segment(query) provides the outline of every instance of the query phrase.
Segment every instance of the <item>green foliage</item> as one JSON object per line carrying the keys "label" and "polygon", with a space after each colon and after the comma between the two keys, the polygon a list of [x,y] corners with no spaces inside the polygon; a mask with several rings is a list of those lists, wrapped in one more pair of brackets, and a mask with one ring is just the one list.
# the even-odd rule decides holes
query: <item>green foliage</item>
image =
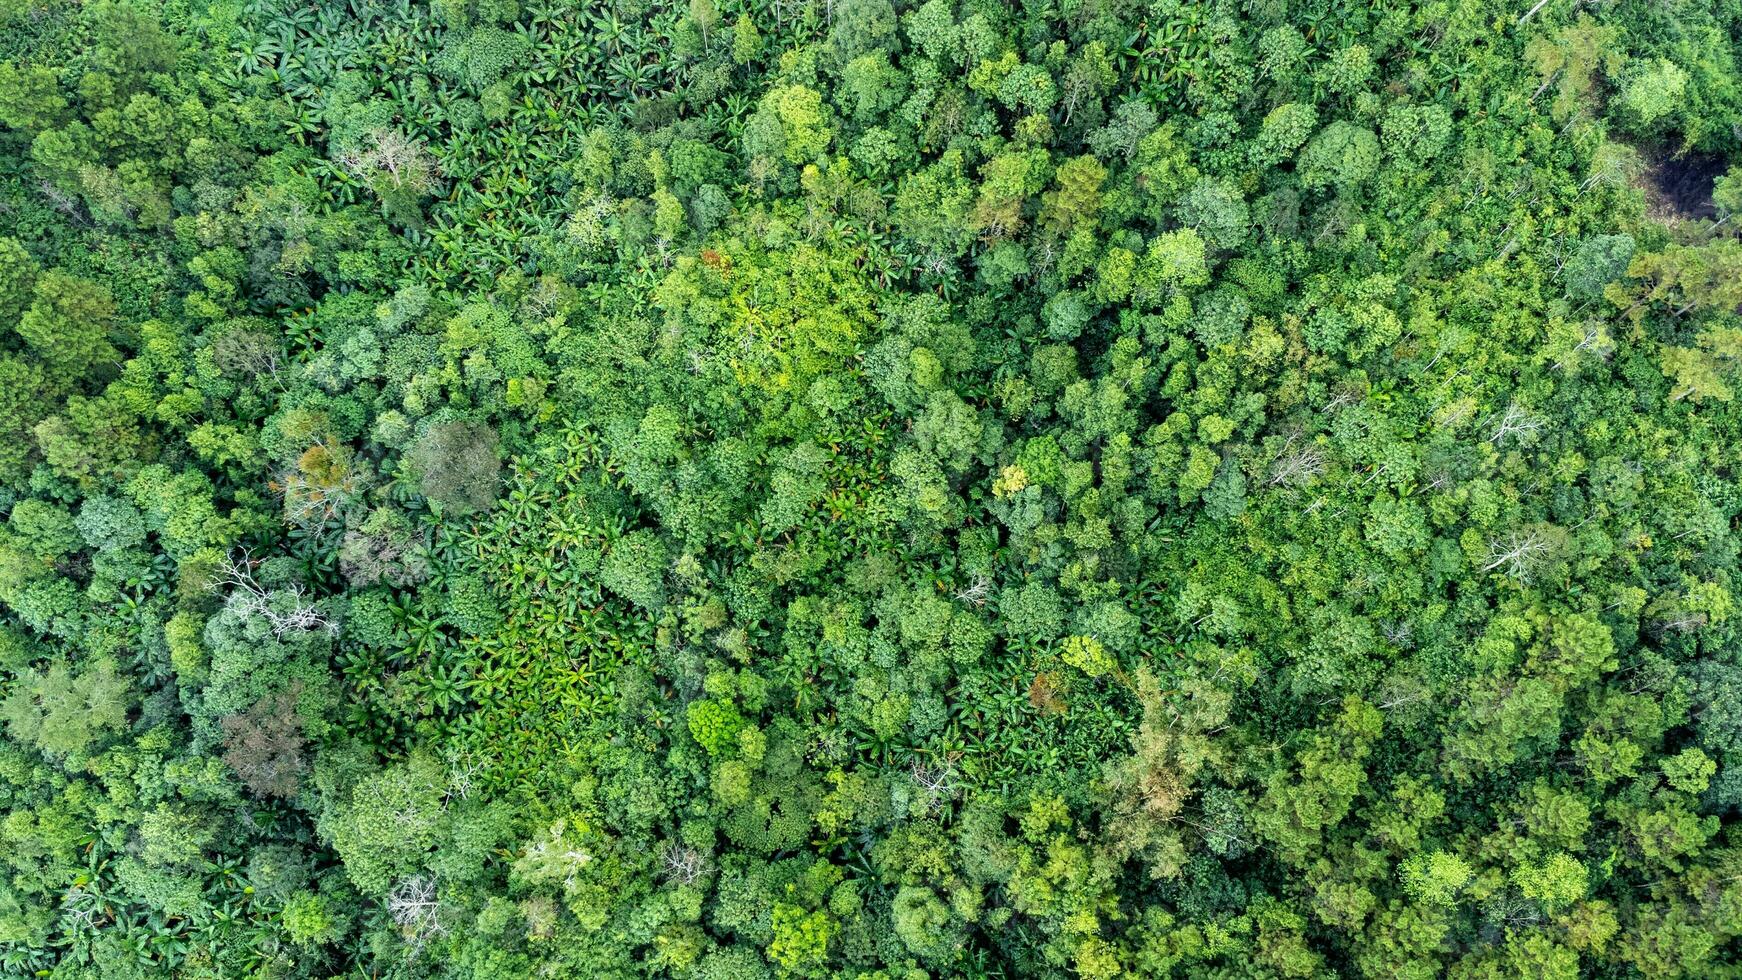
{"label": "green foliage", "polygon": [[773,938],[768,949],[768,957],[784,970],[795,975],[804,976],[822,973],[828,957],[828,945],[838,928],[822,910],[807,912],[801,907],[785,903],[778,903],[773,906],[772,921]]}
{"label": "green foliage", "polygon": [[746,721],[730,703],[715,699],[705,699],[691,704],[687,710],[688,728],[693,737],[711,755],[717,756],[736,750],[740,735],[745,729]]}
{"label": "green foliage", "polygon": [[602,585],[643,609],[656,611],[665,604],[666,596],[663,580],[669,560],[665,545],[649,531],[635,531],[615,541],[600,567],[599,580]]}
{"label": "green foliage", "polygon": [[420,477],[419,489],[429,500],[447,510],[463,514],[487,508],[497,498],[501,467],[499,444],[496,433],[487,424],[457,419],[433,425],[419,437],[406,453],[406,462]]}
{"label": "green foliage", "polygon": [[1301,151],[1297,163],[1303,185],[1309,188],[1333,187],[1339,191],[1347,192],[1358,188],[1377,173],[1381,158],[1379,141],[1372,131],[1338,119],[1327,126],[1311,139]]}
{"label": "green foliage", "polygon": [[437,842],[447,818],[443,805],[444,775],[433,759],[420,755],[375,771],[359,773],[353,765],[343,771],[336,767],[315,774],[328,805],[320,820],[353,883],[365,894],[384,897],[399,879],[420,870],[428,852]]}
{"label": "green foliage", "polygon": [[1264,116],[1254,144],[1255,162],[1264,165],[1273,165],[1290,158],[1299,147],[1307,141],[1317,127],[1317,112],[1312,104],[1288,103],[1277,107]]}
{"label": "green foliage", "polygon": [[1564,271],[1567,295],[1582,300],[1593,300],[1601,297],[1607,285],[1620,279],[1625,273],[1636,248],[1636,243],[1632,237],[1624,234],[1594,237],[1582,243],[1570,258]]}
{"label": "green foliage", "polygon": [[112,660],[99,660],[76,668],[64,662],[55,662],[45,670],[29,669],[18,672],[0,706],[0,715],[11,738],[57,757],[83,755],[99,738],[125,727],[133,698],[132,686]]}
{"label": "green foliage", "polygon": [[1424,977],[1730,976],[1742,941],[1742,672],[1736,659],[1742,279],[1738,14],[1733,4],[1116,4],[635,2],[571,9],[529,2],[170,5],[0,3],[0,973],[51,977]]}
{"label": "green foliage", "polygon": [[118,354],[110,342],[110,332],[118,311],[109,293],[100,285],[51,269],[36,278],[32,303],[16,324],[17,334],[51,371],[68,378],[83,375],[100,362],[112,362]]}
{"label": "green foliage", "polygon": [[1687,72],[1678,65],[1666,59],[1656,59],[1636,64],[1626,71],[1616,103],[1619,115],[1630,128],[1645,132],[1661,127],[1668,117],[1680,108],[1689,80]]}

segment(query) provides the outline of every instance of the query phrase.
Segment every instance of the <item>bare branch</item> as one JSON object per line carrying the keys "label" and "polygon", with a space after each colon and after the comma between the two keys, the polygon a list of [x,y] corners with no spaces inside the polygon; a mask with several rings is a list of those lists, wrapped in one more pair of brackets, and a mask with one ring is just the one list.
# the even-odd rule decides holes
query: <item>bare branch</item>
{"label": "bare branch", "polygon": [[391,127],[382,127],[367,133],[367,146],[354,147],[340,154],[335,161],[360,179],[371,182],[382,176],[395,189],[408,187],[419,192],[427,188],[439,170],[437,163],[427,151],[423,141],[409,138]]}
{"label": "bare branch", "polygon": [[388,907],[391,916],[414,953],[422,948],[429,940],[446,934],[449,928],[442,920],[442,911],[435,880],[427,876],[417,875],[402,880],[390,893]]}
{"label": "bare branch", "polygon": [[339,625],[318,608],[303,585],[297,584],[270,591],[259,584],[252,575],[253,567],[259,563],[249,559],[245,551],[241,551],[219,569],[211,587],[216,592],[228,587],[229,593],[225,598],[226,605],[243,617],[264,619],[269,625],[275,637],[281,639],[290,634],[322,631],[333,637],[339,633]]}
{"label": "bare branch", "polygon": [[1547,555],[1549,551],[1549,541],[1539,530],[1515,531],[1490,541],[1489,561],[1479,570],[1486,572],[1502,569],[1504,573],[1522,581],[1526,580]]}
{"label": "bare branch", "polygon": [[1316,446],[1307,445],[1296,448],[1279,457],[1271,467],[1271,478],[1269,482],[1271,486],[1300,484],[1308,482],[1322,473],[1326,467],[1323,452]]}
{"label": "bare branch", "polygon": [[672,845],[666,849],[663,860],[664,874],[669,881],[682,885],[691,885],[707,873],[709,863],[706,855],[694,848],[680,845]]}
{"label": "bare branch", "polygon": [[938,806],[955,795],[957,772],[952,758],[916,758],[912,764],[910,773],[914,783],[924,794],[924,807],[929,810]]}
{"label": "bare branch", "polygon": [[1541,419],[1531,415],[1515,403],[1511,403],[1497,421],[1488,440],[1498,447],[1504,445],[1507,439],[1521,440],[1527,435],[1533,434],[1541,430],[1544,424]]}
{"label": "bare branch", "polygon": [[977,607],[985,605],[990,596],[992,582],[984,575],[977,575],[972,583],[956,592],[953,598]]}

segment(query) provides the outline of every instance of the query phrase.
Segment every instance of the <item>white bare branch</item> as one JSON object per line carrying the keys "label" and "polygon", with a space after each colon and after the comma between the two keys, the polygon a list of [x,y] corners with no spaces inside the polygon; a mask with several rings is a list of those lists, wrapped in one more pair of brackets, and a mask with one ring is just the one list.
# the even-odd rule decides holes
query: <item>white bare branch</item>
{"label": "white bare branch", "polygon": [[1296,485],[1308,482],[1322,473],[1326,467],[1323,452],[1317,446],[1307,445],[1295,448],[1283,454],[1272,464],[1270,486]]}
{"label": "white bare branch", "polygon": [[75,931],[97,928],[97,917],[102,911],[102,903],[99,897],[80,886],[74,885],[63,894],[61,906],[63,911],[71,920]]}
{"label": "white bare branch", "polygon": [[1513,402],[1506,409],[1495,422],[1489,439],[1496,447],[1503,446],[1508,439],[1520,440],[1525,436],[1540,431],[1544,424],[1541,419],[1530,414]]}
{"label": "white bare branch", "polygon": [[441,904],[434,879],[423,875],[417,875],[402,880],[389,895],[388,910],[409,946],[415,951],[420,949],[431,939],[446,934],[449,930],[443,920]]}
{"label": "white bare branch", "polygon": [[977,607],[984,606],[990,597],[992,583],[989,578],[984,575],[976,575],[972,583],[954,593],[954,598],[965,603],[973,605]]}
{"label": "white bare branch", "polygon": [[268,590],[257,582],[251,572],[258,562],[250,559],[244,550],[231,557],[218,571],[210,587],[215,591],[229,590],[225,600],[227,606],[245,618],[261,618],[268,623],[275,637],[281,639],[290,634],[322,631],[334,637],[339,633],[339,624],[331,619],[313,602],[304,586],[297,584],[275,590]]}
{"label": "white bare branch", "polygon": [[691,885],[707,873],[709,863],[705,854],[695,848],[681,845],[672,845],[666,849],[663,861],[664,872],[668,880],[683,885]]}
{"label": "white bare branch", "polygon": [[1708,621],[1706,614],[1702,612],[1682,612],[1673,615],[1659,622],[1657,628],[1660,634],[1672,632],[1691,632],[1706,626]]}
{"label": "white bare branch", "polygon": [[918,758],[912,764],[910,773],[914,783],[924,794],[924,807],[929,810],[938,806],[955,795],[957,773],[953,760],[949,758],[935,759]]}
{"label": "white bare branch", "polygon": [[1541,532],[1533,530],[1513,532],[1491,540],[1489,561],[1481,568],[1482,573],[1501,569],[1507,574],[1522,581],[1526,580],[1549,553],[1549,541]]}
{"label": "white bare branch", "polygon": [[394,188],[408,187],[414,190],[422,190],[428,186],[438,171],[437,163],[427,151],[423,141],[409,138],[391,127],[382,127],[367,134],[367,145],[353,148],[341,153],[335,161],[360,179],[371,180],[383,175]]}

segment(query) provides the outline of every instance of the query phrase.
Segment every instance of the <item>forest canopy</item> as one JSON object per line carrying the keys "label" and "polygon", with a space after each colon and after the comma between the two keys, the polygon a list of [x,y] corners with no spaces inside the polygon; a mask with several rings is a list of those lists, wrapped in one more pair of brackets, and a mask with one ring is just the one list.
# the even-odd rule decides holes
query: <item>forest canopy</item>
{"label": "forest canopy", "polygon": [[1742,7],[1732,0],[598,0],[0,0],[0,975],[71,980],[151,978],[1314,978],[1718,978],[1742,975],[1742,149]]}

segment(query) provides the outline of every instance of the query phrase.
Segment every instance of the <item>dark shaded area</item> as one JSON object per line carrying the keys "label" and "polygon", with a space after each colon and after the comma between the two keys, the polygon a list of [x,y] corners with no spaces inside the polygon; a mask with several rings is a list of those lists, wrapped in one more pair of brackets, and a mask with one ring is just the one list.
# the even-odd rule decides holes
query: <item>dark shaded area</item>
{"label": "dark shaded area", "polygon": [[1714,180],[1728,170],[1728,162],[1720,156],[1700,154],[1656,157],[1646,173],[1644,187],[1652,206],[1651,211],[1659,216],[1687,220],[1714,219],[1717,211],[1712,200]]}

